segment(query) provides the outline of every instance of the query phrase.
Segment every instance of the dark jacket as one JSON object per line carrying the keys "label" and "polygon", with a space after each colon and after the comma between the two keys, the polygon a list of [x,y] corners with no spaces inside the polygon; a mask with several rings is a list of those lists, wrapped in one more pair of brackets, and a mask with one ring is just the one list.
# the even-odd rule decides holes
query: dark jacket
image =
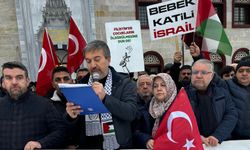
{"label": "dark jacket", "polygon": [[[134,82],[130,80],[129,76],[126,76],[118,73],[111,67],[110,67],[112,74],[112,93],[110,96],[106,95],[104,100],[103,101],[104,105],[105,105],[112,115],[115,131],[117,140],[120,145],[121,148],[128,148],[132,146],[132,134],[131,123],[134,119],[136,115],[136,86]],[[101,145],[103,140],[102,136],[86,137],[85,135],[85,131],[84,116],[80,116],[76,122],[75,120],[75,127],[76,129],[80,129],[81,134],[80,135],[80,141],[79,139],[80,148],[103,148],[99,146]],[[81,81],[81,83],[88,83],[89,78],[91,74],[87,74]],[[84,142],[88,140],[88,143]]]}
{"label": "dark jacket", "polygon": [[23,149],[27,142],[32,141],[38,141],[42,146],[42,148],[60,148],[64,145],[65,131],[62,125],[62,117],[60,117],[58,113],[50,101],[51,100],[36,95],[29,91],[28,91],[17,100],[13,100],[7,95],[0,100],[0,149]]}
{"label": "dark jacket", "polygon": [[[215,75],[208,87],[208,90],[206,91],[206,95],[211,98],[212,102],[211,101],[213,110],[212,111],[214,114],[217,124],[218,122],[217,127],[213,133],[211,135],[215,137],[221,142],[231,137],[231,133],[233,130],[236,124],[238,117],[236,109],[229,93],[225,87],[224,88],[224,83],[218,79],[217,80]],[[199,105],[199,101],[201,101],[201,100],[197,98],[197,92],[198,92],[194,87],[190,86],[191,87],[186,88],[186,91],[190,100],[194,113],[198,109]],[[196,112],[195,115],[197,115]],[[198,126],[199,128],[199,123]]]}
{"label": "dark jacket", "polygon": [[[67,100],[64,95],[60,95],[56,93],[58,92],[55,91],[54,92],[53,96],[51,96],[50,98],[52,103],[56,109],[59,113],[59,114],[63,116],[65,114],[66,110],[66,106]],[[57,99],[58,98],[59,99],[54,100],[53,98],[55,97],[53,97],[55,94]]]}
{"label": "dark jacket", "polygon": [[[53,105],[56,109],[61,117],[63,117],[65,115],[66,111],[66,106],[67,100],[64,95],[59,95],[55,90],[54,93],[52,97],[50,97],[51,101]],[[67,148],[69,146],[77,145],[76,142],[77,140],[75,136],[71,136],[74,135],[76,135],[77,131],[73,130],[71,130],[72,126],[71,125],[66,123],[67,124],[64,124],[67,136],[67,140],[65,142],[65,148]]]}
{"label": "dark jacket", "polygon": [[227,80],[228,87],[230,92],[232,96],[233,101],[235,104],[239,117],[237,124],[233,132],[233,138],[236,139],[250,139],[250,91],[250,86],[247,87],[239,84],[236,78],[231,79],[233,80]]}
{"label": "dark jacket", "polygon": [[133,139],[134,148],[141,148],[146,149],[146,143],[149,139],[153,139],[152,136],[152,130],[154,123],[155,119],[149,114],[149,107],[150,101],[146,103],[145,102],[145,101],[140,98],[138,94],[137,99],[137,109],[136,118],[133,122]]}
{"label": "dark jacket", "polygon": [[0,88],[0,97],[4,97],[6,94],[4,90],[5,89]]}

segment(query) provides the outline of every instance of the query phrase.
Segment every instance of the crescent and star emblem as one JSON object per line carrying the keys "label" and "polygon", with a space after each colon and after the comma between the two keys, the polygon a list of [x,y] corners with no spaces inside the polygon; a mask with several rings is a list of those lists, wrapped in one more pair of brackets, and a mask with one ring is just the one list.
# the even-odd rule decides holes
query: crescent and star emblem
{"label": "crescent and star emblem", "polygon": [[71,39],[75,44],[75,48],[74,52],[69,55],[72,56],[76,54],[77,54],[77,53],[79,50],[79,43],[77,39],[74,35],[70,34],[69,35],[69,39]]}
{"label": "crescent and star emblem", "polygon": [[39,68],[38,72],[41,72],[44,68],[47,62],[47,56],[46,52],[44,48],[42,48],[41,53],[42,58],[42,62]]}
{"label": "crescent and star emblem", "polygon": [[[174,140],[172,137],[172,123],[174,119],[178,118],[182,118],[187,120],[191,128],[192,131],[193,129],[193,128],[191,120],[187,114],[181,111],[175,111],[171,113],[167,121],[167,127],[168,131],[167,133],[167,137],[170,141],[174,143],[179,143],[175,141]],[[193,145],[194,139],[190,140],[186,139],[186,144],[182,147],[186,147],[187,149],[188,150],[192,147],[196,147]]]}

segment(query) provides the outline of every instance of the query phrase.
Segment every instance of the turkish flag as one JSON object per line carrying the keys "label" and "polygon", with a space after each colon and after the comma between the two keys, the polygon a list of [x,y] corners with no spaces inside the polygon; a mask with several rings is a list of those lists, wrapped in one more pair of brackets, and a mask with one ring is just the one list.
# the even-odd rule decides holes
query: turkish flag
{"label": "turkish flag", "polygon": [[195,116],[193,112],[187,95],[184,89],[185,88],[182,88],[174,101],[171,106],[166,113],[162,121],[161,122],[159,127],[154,138],[154,149],[160,149],[187,150],[203,150],[202,142],[201,139],[197,125]]}
{"label": "turkish flag", "polygon": [[77,70],[83,62],[84,58],[83,54],[83,50],[86,46],[86,41],[85,39],[80,32],[72,17],[70,19],[69,39],[68,44],[68,52],[67,63],[67,67],[70,73],[71,73]]}
{"label": "turkish flag", "polygon": [[59,65],[58,61],[53,44],[49,35],[46,29],[45,28],[44,32],[42,48],[40,58],[40,63],[38,73],[36,89],[37,94],[41,96],[45,96],[50,89],[52,89],[52,72],[55,67]]}

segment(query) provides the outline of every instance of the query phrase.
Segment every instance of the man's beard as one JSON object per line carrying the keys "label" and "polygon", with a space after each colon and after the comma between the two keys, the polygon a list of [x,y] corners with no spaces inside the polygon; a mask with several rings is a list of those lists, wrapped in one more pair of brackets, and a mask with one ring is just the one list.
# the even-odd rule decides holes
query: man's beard
{"label": "man's beard", "polygon": [[19,87],[17,88],[10,88],[10,92],[9,93],[10,97],[16,100],[22,95],[24,94],[26,90]]}
{"label": "man's beard", "polygon": [[187,77],[184,77],[182,81],[190,81],[191,79]]}
{"label": "man's beard", "polygon": [[184,87],[188,86],[189,85],[190,85],[191,80],[184,80],[181,82]]}
{"label": "man's beard", "polygon": [[152,94],[148,93],[144,93],[146,94],[142,94],[141,97],[145,102],[147,102],[151,100],[152,96]]}

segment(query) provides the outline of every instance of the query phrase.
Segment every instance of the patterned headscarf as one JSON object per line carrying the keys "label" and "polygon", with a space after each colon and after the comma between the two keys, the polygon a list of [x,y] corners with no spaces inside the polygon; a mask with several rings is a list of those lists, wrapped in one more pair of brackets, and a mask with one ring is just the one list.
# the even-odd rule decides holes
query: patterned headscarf
{"label": "patterned headscarf", "polygon": [[160,119],[162,115],[163,115],[165,111],[167,111],[169,107],[174,100],[177,94],[177,91],[176,86],[170,75],[169,75],[166,73],[158,73],[153,79],[153,85],[154,83],[156,78],[162,78],[166,85],[167,96],[163,102],[158,101],[154,95],[150,103],[149,109],[149,113],[150,113],[152,117],[156,119],[154,125],[153,129],[152,130],[152,136],[154,137],[155,134],[158,128]]}

